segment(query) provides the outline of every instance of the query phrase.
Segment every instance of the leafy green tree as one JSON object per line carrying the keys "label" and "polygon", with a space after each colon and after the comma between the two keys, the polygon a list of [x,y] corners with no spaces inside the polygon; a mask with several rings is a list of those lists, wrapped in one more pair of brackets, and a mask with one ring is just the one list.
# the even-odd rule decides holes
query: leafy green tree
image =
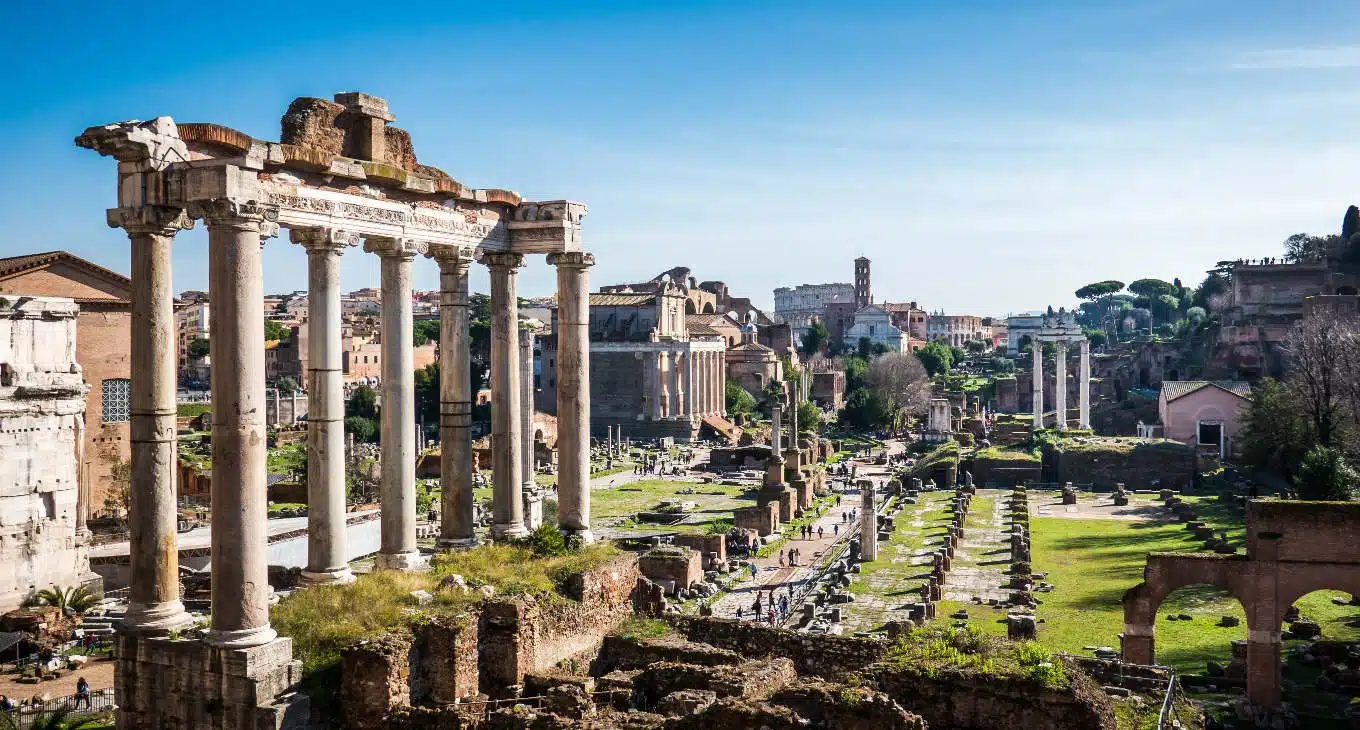
{"label": "leafy green tree", "polygon": [[437,425],[439,421],[440,387],[440,365],[436,362],[415,371],[414,380],[415,402],[418,422],[422,422],[428,426],[432,424]]}
{"label": "leafy green tree", "polygon": [[858,357],[866,361],[870,360],[873,355],[873,344],[869,337],[859,337],[857,348]]}
{"label": "leafy green tree", "polygon": [[1289,388],[1271,378],[1264,378],[1254,387],[1251,404],[1243,416],[1241,435],[1243,463],[1252,469],[1281,475],[1287,479],[1296,473],[1303,458],[1313,446],[1316,440],[1303,414],[1302,407]]}
{"label": "leafy green tree", "polygon": [[843,359],[843,365],[846,376],[846,393],[868,386],[867,373],[868,364],[866,359],[851,356]]}
{"label": "leafy green tree", "polygon": [[377,395],[373,388],[366,385],[358,385],[353,390],[346,404],[346,416],[356,416],[376,420],[378,416]]}
{"label": "leafy green tree", "polygon": [[951,348],[939,341],[928,343],[915,351],[915,356],[920,360],[928,375],[932,377],[947,372],[952,366],[954,361]]}
{"label": "leafy green tree", "polygon": [[746,390],[731,380],[726,381],[725,392],[726,411],[730,414],[739,414],[747,416],[753,413],[756,407],[755,398]]}
{"label": "leafy green tree", "polygon": [[265,335],[265,340],[268,341],[288,339],[291,335],[291,330],[278,322],[273,320],[266,319],[264,323]]}
{"label": "leafy green tree", "polygon": [[1127,289],[1135,295],[1152,299],[1165,295],[1177,295],[1177,288],[1173,283],[1158,279],[1146,278],[1136,280],[1127,285]]}
{"label": "leafy green tree", "polygon": [[354,434],[356,440],[369,443],[377,441],[378,426],[377,422],[373,419],[360,416],[347,416],[344,421],[345,432]]}
{"label": "leafy green tree", "polygon": [[187,348],[188,356],[192,359],[197,359],[208,356],[210,352],[210,343],[208,339],[204,338],[195,338],[188,343]]}
{"label": "leafy green tree", "polygon": [[423,346],[432,341],[438,342],[440,338],[440,322],[437,320],[418,320],[413,323],[413,345],[417,347]]}
{"label": "leafy green tree", "polygon": [[846,426],[854,430],[863,431],[889,426],[893,415],[889,402],[879,393],[868,388],[861,388],[850,393],[842,414],[842,419]]}
{"label": "leafy green tree", "polygon": [[1347,209],[1343,217],[1341,233],[1342,241],[1351,242],[1356,233],[1360,233],[1360,208],[1354,205],[1350,205]]}
{"label": "leafy green tree", "polygon": [[820,431],[822,419],[822,411],[813,403],[809,401],[803,401],[798,404],[798,425],[800,431],[807,431],[816,432]]}
{"label": "leafy green tree", "polygon": [[1185,313],[1187,318],[1191,321],[1197,324],[1202,321],[1207,317],[1207,313],[1203,307],[1193,306],[1187,309]]}
{"label": "leafy green tree", "polygon": [[1209,271],[1205,279],[1195,291],[1191,299],[1193,307],[1199,307],[1208,312],[1214,312],[1220,309],[1231,285],[1228,277],[1220,270]]}
{"label": "leafy green tree", "polygon": [[950,347],[949,349],[951,357],[951,366],[961,363],[966,359],[966,353],[962,348],[956,347]]}
{"label": "leafy green tree", "polygon": [[1091,347],[1103,347],[1107,342],[1107,336],[1103,331],[1096,329],[1088,329],[1084,328],[1082,333],[1086,335]]}
{"label": "leafy green tree", "polygon": [[283,395],[291,395],[299,391],[300,387],[296,380],[290,376],[282,376],[277,379],[275,386]]}
{"label": "leafy green tree", "polygon": [[799,351],[805,358],[810,358],[821,350],[829,340],[829,332],[823,323],[815,320],[804,333],[800,344]]}
{"label": "leafy green tree", "polygon": [[1178,297],[1168,294],[1164,294],[1153,300],[1151,307],[1161,321],[1168,322],[1174,321],[1177,317],[1181,306],[1181,301]]}
{"label": "leafy green tree", "polygon": [[1124,289],[1124,283],[1116,280],[1106,280],[1086,285],[1076,290],[1075,295],[1080,299],[1087,300],[1098,305],[1101,326],[1108,332],[1113,330],[1110,314],[1112,304],[1111,299],[1114,295]]}
{"label": "leafy green tree", "polygon": [[1299,498],[1306,500],[1352,500],[1360,476],[1348,462],[1340,450],[1320,445],[1313,446],[1303,458],[1295,483]]}

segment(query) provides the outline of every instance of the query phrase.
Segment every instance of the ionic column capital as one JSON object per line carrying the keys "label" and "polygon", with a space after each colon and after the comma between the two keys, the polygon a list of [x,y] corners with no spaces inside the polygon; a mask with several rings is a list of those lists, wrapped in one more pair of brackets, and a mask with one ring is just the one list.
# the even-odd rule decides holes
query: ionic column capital
{"label": "ionic column capital", "polygon": [[225,197],[189,202],[188,214],[196,218],[203,218],[209,228],[222,228],[258,234],[262,239],[279,235],[278,208],[260,204],[256,201]]}
{"label": "ionic column capital", "polygon": [[489,252],[482,255],[482,263],[492,269],[507,269],[512,271],[522,266],[524,259],[523,254],[507,252]]}
{"label": "ionic column capital", "polygon": [[289,235],[291,242],[300,245],[310,253],[333,253],[337,255],[342,254],[346,248],[358,245],[360,237],[358,233],[338,228],[324,227],[311,227],[309,228],[290,228]]}
{"label": "ionic column capital", "polygon": [[143,206],[110,208],[106,210],[106,222],[110,228],[122,228],[130,235],[149,235],[172,236],[181,230],[188,230],[194,228],[194,219],[182,208],[164,206],[147,205]]}
{"label": "ionic column capital", "polygon": [[551,253],[547,255],[547,263],[560,268],[587,268],[595,265],[595,257],[593,253],[581,251],[574,251],[572,252],[563,252]]}
{"label": "ionic column capital", "polygon": [[391,257],[411,261],[418,255],[426,254],[428,250],[428,243],[414,239],[405,238],[371,236],[365,238],[363,247],[365,251],[383,257]]}
{"label": "ionic column capital", "polygon": [[448,273],[464,273],[469,269],[473,259],[464,249],[454,245],[431,243],[424,255],[436,261],[441,271]]}

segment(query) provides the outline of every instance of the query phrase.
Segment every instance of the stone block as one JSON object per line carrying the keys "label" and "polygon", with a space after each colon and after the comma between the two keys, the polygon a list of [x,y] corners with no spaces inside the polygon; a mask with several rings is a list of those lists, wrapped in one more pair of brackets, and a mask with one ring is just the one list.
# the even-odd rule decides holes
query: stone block
{"label": "stone block", "polygon": [[780,523],[780,507],[778,502],[772,501],[758,504],[758,506],[738,509],[734,511],[734,523],[736,527],[752,530],[762,537],[770,535],[776,532]]}
{"label": "stone block", "polygon": [[687,547],[677,546],[655,548],[642,555],[639,559],[639,568],[643,575],[652,581],[674,581],[677,590],[687,589],[702,578],[701,554]]}
{"label": "stone block", "polygon": [[677,535],[672,538],[672,543],[676,545],[690,548],[706,556],[712,553],[717,553],[717,560],[726,562],[726,535]]}

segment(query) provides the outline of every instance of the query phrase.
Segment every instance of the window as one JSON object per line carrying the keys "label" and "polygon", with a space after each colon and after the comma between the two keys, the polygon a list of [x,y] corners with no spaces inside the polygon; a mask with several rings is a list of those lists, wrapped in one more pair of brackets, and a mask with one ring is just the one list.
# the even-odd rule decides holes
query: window
{"label": "window", "polygon": [[118,423],[130,421],[130,379],[104,379],[101,385],[101,414],[103,423]]}
{"label": "window", "polygon": [[1218,421],[1200,421],[1197,428],[1198,444],[1202,446],[1210,446],[1217,447],[1220,445],[1222,437],[1222,423]]}

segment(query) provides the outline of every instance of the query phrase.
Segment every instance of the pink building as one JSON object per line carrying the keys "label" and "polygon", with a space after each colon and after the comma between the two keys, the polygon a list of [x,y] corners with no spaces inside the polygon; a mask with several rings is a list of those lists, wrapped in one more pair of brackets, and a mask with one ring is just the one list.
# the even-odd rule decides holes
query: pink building
{"label": "pink building", "polygon": [[1159,398],[1159,411],[1162,437],[1184,443],[1224,458],[1240,453],[1238,438],[1242,417],[1251,402],[1251,390],[1248,383],[1237,381],[1168,381],[1163,383]]}

